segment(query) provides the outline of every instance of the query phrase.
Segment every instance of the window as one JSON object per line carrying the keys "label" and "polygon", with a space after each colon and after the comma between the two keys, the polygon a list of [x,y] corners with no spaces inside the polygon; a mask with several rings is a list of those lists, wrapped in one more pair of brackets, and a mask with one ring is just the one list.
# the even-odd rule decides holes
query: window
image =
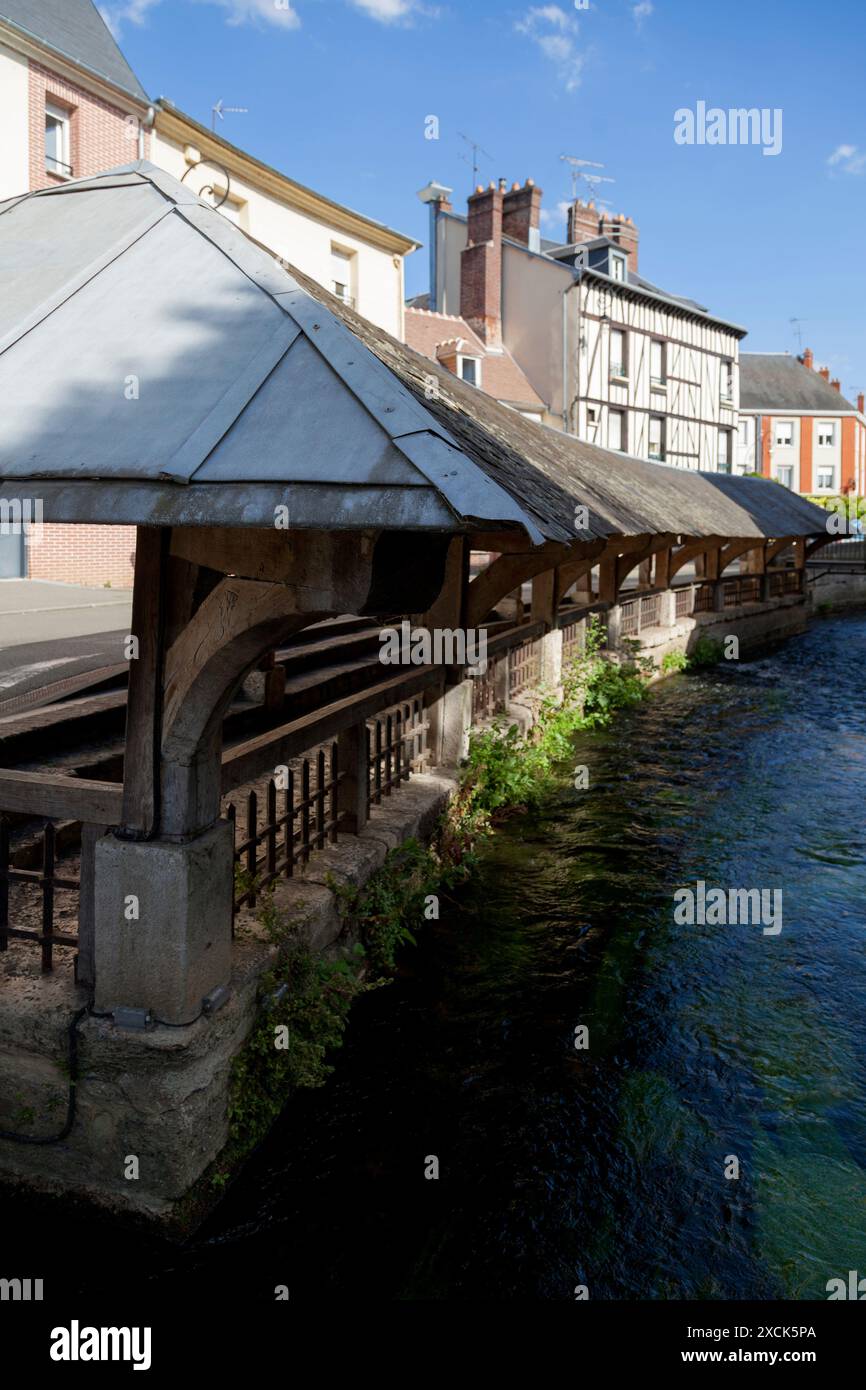
{"label": "window", "polygon": [[665,455],[665,423],[663,418],[658,416],[650,416],[649,420],[648,443],[648,458],[655,461],[664,461]]}
{"label": "window", "polygon": [[658,386],[664,385],[666,381],[666,344],[659,340],[651,340],[650,347],[650,375],[651,385]]}
{"label": "window", "polygon": [[475,386],[480,386],[481,370],[481,364],[479,359],[474,357],[461,356],[459,360],[460,364],[459,374],[464,381]]}
{"label": "window", "polygon": [[616,410],[610,410],[608,420],[608,448],[619,451],[623,451],[625,447],[625,421],[624,412]]}
{"label": "window", "polygon": [[732,401],[734,388],[734,363],[730,360],[723,360],[720,365],[720,394],[722,401]]}
{"label": "window", "polygon": [[793,445],[793,421],[780,420],[776,422],[775,431],[775,445],[787,447]]}
{"label": "window", "polygon": [[717,470],[721,473],[731,473],[731,432],[728,430],[720,430],[718,436],[717,463]]}
{"label": "window", "polygon": [[835,443],[835,424],[832,422],[821,422],[818,426],[818,447],[833,447]]}
{"label": "window", "polygon": [[836,471],[834,465],[819,464],[817,471],[817,488],[821,490],[835,490],[835,475]]}
{"label": "window", "polygon": [[620,330],[612,329],[610,335],[610,376],[616,378],[625,378],[627,374],[626,347],[626,333]]}
{"label": "window", "polygon": [[775,475],[778,482],[790,490],[793,486],[793,466],[778,466],[775,471]]}
{"label": "window", "polygon": [[354,307],[356,294],[355,285],[355,264],[356,258],[354,253],[336,246],[332,245],[331,250],[331,272],[332,276],[331,287],[335,296],[350,307]]}
{"label": "window", "polygon": [[617,253],[611,253],[610,258],[610,273],[612,278],[620,282],[625,282],[626,278],[626,274],[627,258]]}
{"label": "window", "polygon": [[70,144],[70,112],[51,103],[47,103],[45,114],[45,165],[48,172],[70,178],[73,172],[71,163]]}
{"label": "window", "polygon": [[594,427],[598,421],[598,408],[595,406],[587,406],[587,424]]}

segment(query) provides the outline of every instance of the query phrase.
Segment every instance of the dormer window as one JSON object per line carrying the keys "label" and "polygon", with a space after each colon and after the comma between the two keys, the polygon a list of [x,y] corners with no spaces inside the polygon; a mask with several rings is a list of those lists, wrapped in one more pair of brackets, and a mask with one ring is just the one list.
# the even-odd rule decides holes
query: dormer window
{"label": "dormer window", "polygon": [[617,252],[610,252],[610,274],[613,279],[620,282],[625,282],[627,277],[627,257]]}
{"label": "dormer window", "polygon": [[479,387],[481,380],[481,360],[476,357],[461,355],[458,359],[458,375],[469,384]]}

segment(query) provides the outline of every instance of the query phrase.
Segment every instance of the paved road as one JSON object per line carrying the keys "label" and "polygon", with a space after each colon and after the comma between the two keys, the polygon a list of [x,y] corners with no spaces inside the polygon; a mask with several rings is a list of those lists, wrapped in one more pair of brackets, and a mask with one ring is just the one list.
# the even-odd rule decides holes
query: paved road
{"label": "paved road", "polygon": [[130,629],[131,592],[30,580],[0,580],[0,703],[82,672],[124,662],[123,641]]}
{"label": "paved road", "polygon": [[0,580],[0,654],[6,649],[34,643],[77,638],[99,633],[115,632],[123,627],[128,631],[131,614],[131,591],[70,585],[37,580]]}
{"label": "paved road", "polygon": [[82,637],[56,639],[48,642],[25,643],[0,650],[0,704],[15,697],[83,672],[124,662],[123,642],[128,633],[126,628],[119,631],[93,634]]}

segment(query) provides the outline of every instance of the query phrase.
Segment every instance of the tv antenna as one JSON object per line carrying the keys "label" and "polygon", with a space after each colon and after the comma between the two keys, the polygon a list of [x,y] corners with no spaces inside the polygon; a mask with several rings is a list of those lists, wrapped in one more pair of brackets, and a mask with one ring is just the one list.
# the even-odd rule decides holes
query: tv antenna
{"label": "tv antenna", "polygon": [[588,186],[590,193],[594,193],[596,185],[600,183],[612,183],[616,181],[612,178],[602,175],[585,173],[586,169],[605,169],[605,164],[581,159],[570,155],[560,154],[560,160],[567,163],[570,167],[570,173],[572,184],[572,201],[576,200],[578,195],[578,185],[582,181]]}
{"label": "tv antenna", "polygon": [[219,99],[212,108],[212,131],[215,132],[217,118],[223,120],[226,113],[248,114],[248,108],[236,106],[226,106],[222,99]]}
{"label": "tv antenna", "polygon": [[795,317],[790,317],[789,322],[792,326],[792,331],[796,336],[799,348],[802,349],[802,325],[803,321]]}
{"label": "tv antenna", "polygon": [[460,138],[464,140],[471,150],[471,160],[468,152],[459,156],[466,164],[471,162],[472,170],[472,191],[474,191],[478,183],[479,165],[479,155],[492,161],[493,157],[476,141],[458,131]]}

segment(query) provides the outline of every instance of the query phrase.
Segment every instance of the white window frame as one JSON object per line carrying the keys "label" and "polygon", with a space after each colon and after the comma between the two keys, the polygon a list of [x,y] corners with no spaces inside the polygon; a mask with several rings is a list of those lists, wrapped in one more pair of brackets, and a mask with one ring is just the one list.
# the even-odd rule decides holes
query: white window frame
{"label": "white window frame", "polygon": [[734,396],[734,364],[732,359],[722,359],[720,363],[720,400],[724,403],[732,403]]}
{"label": "white window frame", "polygon": [[[71,112],[52,101],[46,100],[45,107],[46,129],[45,160],[46,171],[51,173],[58,177],[67,179],[73,176],[71,153]],[[61,158],[57,161],[53,161],[53,156],[49,156],[47,144],[47,121],[49,117],[59,124],[61,135]],[[52,162],[57,162],[65,166],[61,170],[52,166]]]}
{"label": "white window frame", "polygon": [[[835,463],[823,463],[818,462],[816,469],[816,491],[823,492],[836,492],[836,468]],[[821,477],[822,473],[829,474],[830,478],[829,483],[821,483]]]}
{"label": "white window frame", "polygon": [[[717,472],[728,475],[732,473],[733,464],[732,431],[721,427],[718,432],[717,441],[717,461],[716,459]],[[725,441],[726,449],[725,467],[722,466],[721,449],[722,441]]]}
{"label": "white window frame", "polygon": [[[647,427],[647,452],[649,460],[657,462],[666,462],[666,438],[665,417],[660,415],[650,415]],[[659,452],[654,454],[651,448],[651,439],[653,422],[658,422],[659,428]]]}
{"label": "white window frame", "polygon": [[627,283],[627,256],[621,253],[612,251],[609,258],[610,264],[610,274],[612,279],[619,283]]}
{"label": "white window frame", "polygon": [[[626,411],[619,409],[609,409],[608,414],[608,440],[607,445],[608,449],[615,451],[622,452],[626,452]],[[620,427],[619,432],[619,444],[614,444],[611,440],[611,422],[615,417],[618,418]]]}
{"label": "white window frame", "polygon": [[[794,446],[794,420],[778,419],[774,426],[774,446],[787,448]],[[790,438],[786,440],[779,439],[779,434],[782,427],[787,427],[790,432]]]}
{"label": "white window frame", "polygon": [[[357,252],[350,248],[332,242],[330,247],[331,291],[340,301],[355,309],[357,301]],[[346,279],[338,279],[334,272],[339,266]],[[340,265],[344,262],[345,266]]]}
{"label": "white window frame", "polygon": [[[612,327],[610,331],[610,377],[614,380],[628,380],[628,339],[627,332],[624,328]],[[614,335],[619,335],[622,345],[620,359],[614,359]]]}
{"label": "white window frame", "polygon": [[[793,464],[783,464],[776,467],[774,476],[777,482],[793,491],[794,479],[794,469]],[[790,475],[787,482],[782,474]]]}
{"label": "white window frame", "polygon": [[[482,376],[482,359],[472,354],[457,354],[456,369],[456,375],[467,384],[472,385],[480,389]],[[463,375],[463,366],[464,362],[473,362],[475,365],[475,381],[470,381]]]}
{"label": "white window frame", "polygon": [[[667,345],[663,339],[651,338],[649,359],[650,371],[650,388],[659,390],[666,389],[667,379]],[[660,367],[661,375],[653,375],[653,351],[656,347],[659,352]]]}
{"label": "white window frame", "polygon": [[[823,448],[834,448],[836,443],[836,422],[832,421],[820,421],[817,427],[817,446]],[[822,431],[829,431],[829,439],[822,438]]]}

